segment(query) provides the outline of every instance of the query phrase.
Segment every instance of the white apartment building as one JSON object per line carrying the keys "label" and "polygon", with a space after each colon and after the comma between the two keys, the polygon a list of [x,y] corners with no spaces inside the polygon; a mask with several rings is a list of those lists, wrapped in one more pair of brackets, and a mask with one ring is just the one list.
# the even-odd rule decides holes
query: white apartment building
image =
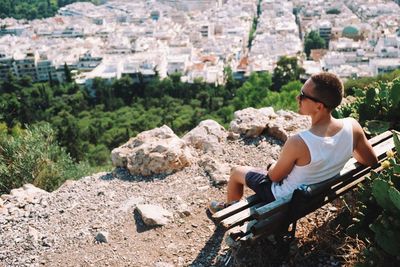
{"label": "white apartment building", "polygon": [[189,64],[189,60],[190,60],[188,55],[169,55],[167,58],[167,74],[170,74],[178,72],[184,74],[187,72]]}
{"label": "white apartment building", "polygon": [[58,80],[58,76],[57,76],[55,67],[53,65],[51,60],[48,60],[45,56],[39,58],[36,63],[36,69],[37,81],[42,82],[48,81],[51,80]]}
{"label": "white apartment building", "polygon": [[94,69],[102,62],[103,58],[104,57],[96,56],[92,56],[91,52],[90,51],[86,51],[79,59],[77,63],[77,69],[83,71],[90,71]]}
{"label": "white apartment building", "polygon": [[222,0],[157,0],[158,2],[166,4],[180,10],[189,11],[200,10],[204,10],[222,5]]}
{"label": "white apartment building", "polygon": [[26,53],[14,55],[13,68],[15,73],[17,77],[29,76],[34,82],[38,80],[36,68],[36,63],[38,60],[39,55],[34,52],[30,51]]}
{"label": "white apartment building", "polygon": [[396,58],[400,57],[400,36],[399,36],[395,34],[391,34],[389,35],[384,35],[379,38],[374,50],[377,55],[382,58]]}
{"label": "white apartment building", "polygon": [[373,72],[373,75],[376,75],[393,71],[397,69],[400,69],[400,58],[375,58],[371,60],[370,61],[370,66]]}
{"label": "white apartment building", "polygon": [[0,79],[2,80],[6,80],[7,77],[9,72],[12,71],[13,65],[13,61],[12,57],[8,55],[4,52],[0,52]]}

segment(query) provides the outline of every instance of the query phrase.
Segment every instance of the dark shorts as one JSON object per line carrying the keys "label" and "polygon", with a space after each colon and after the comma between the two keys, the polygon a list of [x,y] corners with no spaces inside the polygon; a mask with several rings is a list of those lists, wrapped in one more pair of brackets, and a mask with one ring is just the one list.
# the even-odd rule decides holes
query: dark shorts
{"label": "dark shorts", "polygon": [[246,183],[247,186],[253,190],[256,194],[258,196],[265,202],[271,202],[275,200],[271,190],[272,181],[269,178],[267,174],[253,171],[248,171],[245,177]]}

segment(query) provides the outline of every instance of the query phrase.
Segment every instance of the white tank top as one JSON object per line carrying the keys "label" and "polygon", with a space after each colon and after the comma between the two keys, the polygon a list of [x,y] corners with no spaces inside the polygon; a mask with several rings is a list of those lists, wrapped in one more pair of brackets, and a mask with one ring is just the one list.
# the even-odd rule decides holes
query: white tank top
{"label": "white tank top", "polygon": [[308,130],[300,133],[299,134],[309,149],[311,160],[309,164],[302,166],[295,165],[294,167],[287,177],[280,182],[273,182],[271,188],[272,193],[276,199],[287,195],[291,193],[297,188],[302,185],[308,185],[324,181],[334,176],[340,172],[348,160],[351,158],[353,149],[353,139],[352,122],[350,118],[342,119],[343,125],[342,129],[332,137],[320,137],[315,135]]}

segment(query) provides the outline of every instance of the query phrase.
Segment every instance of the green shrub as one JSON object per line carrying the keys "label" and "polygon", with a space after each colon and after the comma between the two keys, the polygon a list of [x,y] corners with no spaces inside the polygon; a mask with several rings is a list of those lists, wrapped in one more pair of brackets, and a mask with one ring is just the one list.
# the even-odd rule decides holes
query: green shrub
{"label": "green shrub", "polygon": [[370,85],[365,89],[354,88],[356,99],[353,103],[345,105],[337,110],[339,117],[353,116],[358,119],[363,126],[367,133],[374,135],[389,129],[400,129],[400,76],[392,81],[385,81],[387,82],[380,81]]}
{"label": "green shrub", "polygon": [[347,80],[344,84],[344,87],[345,95],[354,95],[354,89],[359,88],[359,89],[363,89],[367,88],[372,84],[379,81],[388,82],[392,81],[398,77],[400,76],[400,69],[387,73],[377,75],[379,76],[371,77],[363,77],[351,79]]}
{"label": "green shrub", "polygon": [[64,149],[59,146],[55,140],[55,134],[48,123],[44,123],[29,127],[25,130],[22,130],[17,126],[10,135],[7,127],[3,124],[0,128],[0,193],[4,193],[21,186],[26,183],[31,183],[39,187],[48,191],[56,190],[66,179],[77,179],[89,173],[89,167],[84,163],[77,164],[71,158]]}
{"label": "green shrub", "polygon": [[[399,153],[395,154],[390,150],[388,153],[388,159],[381,164],[383,169],[380,173],[372,172],[364,184],[359,186],[358,197],[358,203],[356,215],[353,221],[356,222],[347,229],[348,233],[352,235],[356,235],[367,243],[368,247],[363,253],[363,261],[358,265],[365,266],[393,266],[400,261],[400,169],[400,158]],[[397,151],[400,151],[400,144],[399,137],[396,133],[394,139]]]}
{"label": "green shrub", "polygon": [[282,109],[287,110],[298,111],[298,102],[296,97],[299,93],[302,86],[302,83],[298,81],[292,81],[282,87],[280,92],[269,91],[267,96],[263,99],[260,106],[263,107],[268,106],[272,106],[275,111]]}

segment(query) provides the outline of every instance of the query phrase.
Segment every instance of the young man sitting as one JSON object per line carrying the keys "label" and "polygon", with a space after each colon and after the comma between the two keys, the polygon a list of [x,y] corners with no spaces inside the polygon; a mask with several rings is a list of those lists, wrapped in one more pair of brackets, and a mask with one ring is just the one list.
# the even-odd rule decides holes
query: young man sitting
{"label": "young man sitting", "polygon": [[323,72],[312,76],[306,81],[297,97],[300,114],[310,116],[312,125],[310,129],[299,133],[289,138],[284,145],[277,162],[269,166],[265,170],[247,166],[236,167],[232,169],[227,188],[227,202],[210,202],[209,212],[214,213],[241,199],[244,185],[249,186],[264,202],[269,202],[292,193],[298,186],[318,183],[337,175],[352,156],[361,164],[371,166],[377,163],[377,158],[359,123],[354,118],[335,119],[331,113],[341,102],[343,95],[343,84],[337,76],[331,73]]}

